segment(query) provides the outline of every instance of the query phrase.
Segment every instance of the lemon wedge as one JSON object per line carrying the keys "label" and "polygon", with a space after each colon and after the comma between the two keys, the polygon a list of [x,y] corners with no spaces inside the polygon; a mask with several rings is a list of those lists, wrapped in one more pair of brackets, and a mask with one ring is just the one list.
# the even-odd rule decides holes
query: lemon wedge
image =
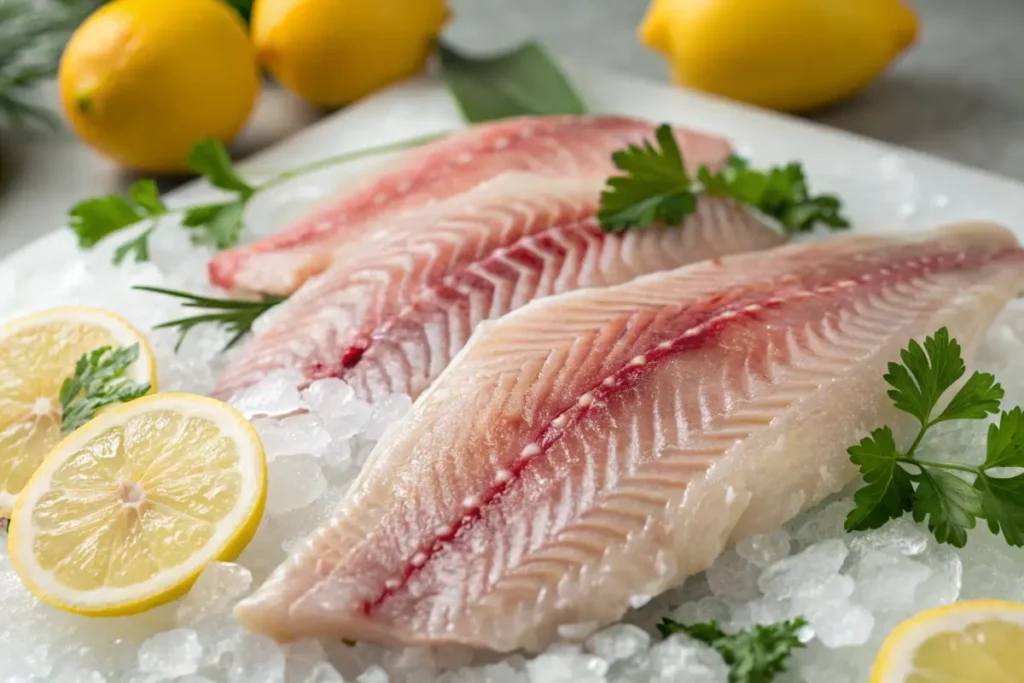
{"label": "lemon wedge", "polygon": [[992,600],[978,600],[928,610],[906,621],[890,634],[876,658],[871,677],[871,683],[927,683],[933,681],[956,681],[960,683],[1024,683],[1024,668],[1020,663],[1020,651],[1024,643],[1024,604]]}
{"label": "lemon wedge", "polygon": [[81,307],[65,307],[47,310],[17,319],[0,328],[0,517],[9,516],[17,496],[46,455],[61,439],[61,406],[59,395],[63,381],[74,373],[76,362],[82,354],[103,346],[123,347],[139,344],[139,357],[125,374],[131,380],[156,386],[156,366],[153,353],[142,334],[121,317],[106,310]]}
{"label": "lemon wedge", "polygon": [[264,449],[256,432],[240,413],[225,403],[196,395],[167,393],[144,397],[105,411],[62,441],[46,458],[22,492],[13,511],[9,540],[10,561],[26,586],[42,601],[72,612],[94,616],[112,616],[136,613],[183,595],[210,561],[233,559],[250,542],[261,520],[266,496],[266,466]]}

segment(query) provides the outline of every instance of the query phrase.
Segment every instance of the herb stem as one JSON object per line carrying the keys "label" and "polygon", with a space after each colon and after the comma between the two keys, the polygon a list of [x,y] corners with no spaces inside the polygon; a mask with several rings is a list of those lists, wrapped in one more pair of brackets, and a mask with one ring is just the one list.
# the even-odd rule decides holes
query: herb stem
{"label": "herb stem", "polygon": [[920,429],[915,439],[906,453],[906,459],[912,462],[916,462],[913,457],[916,450],[931,424],[925,424]]}
{"label": "herb stem", "polygon": [[443,132],[428,134],[391,143],[344,153],[299,166],[280,173],[254,188],[254,193],[262,191],[284,183],[293,178],[336,165],[346,163],[381,154],[398,151],[411,147],[415,147],[447,137],[451,132]]}
{"label": "herb stem", "polygon": [[924,466],[961,471],[973,474],[980,474],[979,467],[923,460],[906,457],[899,457],[897,461]]}

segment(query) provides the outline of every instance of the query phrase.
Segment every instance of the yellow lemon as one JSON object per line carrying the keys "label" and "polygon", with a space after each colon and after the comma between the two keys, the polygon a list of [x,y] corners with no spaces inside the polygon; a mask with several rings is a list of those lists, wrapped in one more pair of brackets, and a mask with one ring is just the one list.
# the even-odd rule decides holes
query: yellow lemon
{"label": "yellow lemon", "polygon": [[849,96],[877,77],[897,55],[915,41],[918,29],[917,16],[900,0],[654,0],[640,28],[641,42],[667,55],[673,80],[679,84],[767,108],[795,112],[817,108]]}
{"label": "yellow lemon", "polygon": [[252,35],[261,63],[284,85],[311,103],[324,106],[335,106],[349,103],[393,83],[410,77],[422,70],[432,50],[434,40],[447,19],[448,14],[444,0],[256,0],[252,14]]}
{"label": "yellow lemon", "polygon": [[1024,642],[1024,604],[992,600],[979,600],[928,610],[906,621],[889,635],[878,654],[870,678],[870,683],[926,683],[930,681],[956,681],[960,683],[1024,683],[1024,667],[1020,662],[1020,652]]}
{"label": "yellow lemon", "polygon": [[87,143],[123,165],[149,172],[182,171],[190,145],[207,136],[226,142],[236,135],[247,119],[260,91],[258,65],[244,24],[238,14],[221,0],[114,0],[90,16],[74,33],[61,58],[58,79],[63,108],[76,133]]}
{"label": "yellow lemon", "polygon": [[70,435],[48,455],[21,494],[12,515],[8,549],[13,567],[30,591],[47,603],[76,613],[95,616],[113,616],[135,613],[173,599],[186,592],[206,565],[215,560],[229,560],[235,558],[254,536],[262,516],[266,497],[266,465],[263,447],[254,429],[233,407],[215,400],[195,395],[166,393],[145,397],[106,411]]}
{"label": "yellow lemon", "polygon": [[66,307],[48,310],[17,319],[0,328],[0,518],[9,516],[18,495],[48,453],[62,439],[60,390],[65,379],[74,374],[76,362],[83,354],[104,346],[124,347],[139,344],[139,356],[124,376],[138,383],[149,383],[155,391],[156,367],[152,351],[141,333],[120,317],[108,311],[81,307]]}

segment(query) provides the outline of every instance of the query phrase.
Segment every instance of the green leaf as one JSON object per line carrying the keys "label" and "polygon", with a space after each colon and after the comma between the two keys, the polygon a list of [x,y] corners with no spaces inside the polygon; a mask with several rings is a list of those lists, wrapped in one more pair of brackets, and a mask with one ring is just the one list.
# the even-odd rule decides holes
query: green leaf
{"label": "green leaf", "polygon": [[133,201],[148,215],[154,216],[166,213],[166,208],[161,198],[156,182],[150,179],[142,179],[132,184],[129,188],[129,194]]}
{"label": "green leaf", "polygon": [[140,233],[137,237],[119,246],[115,251],[113,257],[113,261],[115,265],[120,265],[129,255],[133,256],[134,262],[144,262],[150,260],[149,247],[149,239],[155,228],[155,224]]}
{"label": "green leaf", "polygon": [[1007,543],[1012,546],[1019,547],[1024,546],[1024,474],[1008,478],[997,478],[981,473],[974,482],[974,488],[980,493],[982,509],[989,528],[994,535],[1001,531]]}
{"label": "green leaf", "polygon": [[865,484],[854,495],[855,506],[845,521],[845,527],[848,531],[874,529],[879,528],[891,519],[900,518],[904,512],[912,509],[914,497],[913,478],[897,461],[898,454],[891,429],[885,427],[875,430],[867,437],[848,449],[851,461],[858,466]]}
{"label": "green leaf", "polygon": [[122,197],[115,195],[84,200],[73,206],[69,213],[69,227],[77,234],[79,246],[85,249],[91,248],[105,237],[140,221],[144,217],[138,209]]}
{"label": "green leaf", "polygon": [[1002,413],[998,424],[989,425],[987,440],[987,450],[986,459],[982,467],[983,470],[1000,467],[1024,467],[1024,414],[1019,406],[1010,411]]}
{"label": "green leaf", "polygon": [[183,225],[189,228],[203,228],[193,233],[192,241],[196,244],[206,244],[211,245],[218,249],[223,249],[237,244],[244,224],[243,219],[244,212],[247,202],[246,198],[230,202],[199,206],[188,210],[183,219]]}
{"label": "green leaf", "polygon": [[1001,401],[1004,396],[1004,390],[995,380],[993,375],[975,371],[961,388],[939,416],[933,420],[932,424],[948,420],[961,419],[983,419],[992,414],[998,413]]}
{"label": "green leaf", "polygon": [[196,173],[205,176],[213,186],[226,190],[239,193],[243,198],[247,198],[254,192],[254,188],[239,177],[234,170],[229,154],[223,144],[211,138],[207,138],[198,142],[193,145],[186,158],[186,163],[189,169]]}
{"label": "green leaf", "polygon": [[510,52],[496,56],[477,58],[466,56],[444,42],[439,43],[439,53],[443,76],[450,91],[456,100],[467,122],[476,123],[524,115],[582,114],[585,110],[584,105],[568,79],[544,48],[535,42],[531,41]]}
{"label": "green leaf", "polygon": [[897,408],[916,417],[922,425],[927,425],[932,411],[943,393],[953,385],[966,372],[959,344],[949,337],[947,328],[943,327],[932,336],[926,338],[923,347],[914,340],[910,340],[906,349],[901,350],[902,365],[890,362],[884,380],[894,388],[887,392]]}
{"label": "green leaf", "polygon": [[729,683],[771,683],[777,675],[785,671],[787,662],[794,649],[805,647],[796,634],[808,623],[801,618],[769,625],[761,625],[730,635],[723,632],[714,621],[685,626],[666,617],[658,627],[664,637],[675,633],[682,632],[713,647],[730,667]]}
{"label": "green leaf", "polygon": [[920,522],[927,520],[929,530],[932,531],[939,543],[949,543],[959,548],[966,544],[968,530],[975,527],[977,517],[983,516],[982,499],[980,492],[962,479],[946,471],[932,467],[923,467],[913,506],[913,514],[915,521]]}
{"label": "green leaf", "polygon": [[631,227],[648,227],[658,222],[675,226],[696,209],[696,199],[692,182],[686,170],[683,158],[669,125],[663,124],[656,129],[656,142],[644,141],[642,145],[631,145],[612,154],[613,164],[626,174],[609,178],[600,199],[600,206],[597,216],[603,229],[610,232],[622,231]]}
{"label": "green leaf", "polygon": [[244,22],[249,23],[251,18],[251,14],[254,0],[227,0],[228,4],[239,13]]}
{"label": "green leaf", "polygon": [[139,358],[139,343],[129,347],[115,348],[106,345],[84,354],[77,360],[74,374],[66,379],[62,385],[59,396],[62,407],[62,431],[70,432],[89,421],[101,407],[131,401],[148,393],[152,386],[134,382],[124,376],[129,367]]}
{"label": "green leaf", "polygon": [[762,213],[777,220],[788,234],[808,232],[820,223],[834,229],[848,228],[850,222],[840,214],[841,202],[835,196],[829,195],[810,196],[804,171],[802,165],[796,162],[770,168],[766,171],[752,169],[746,159],[733,155],[727,162],[725,167],[717,173],[712,173],[704,166],[698,172],[698,177],[708,195],[728,197],[755,208]]}

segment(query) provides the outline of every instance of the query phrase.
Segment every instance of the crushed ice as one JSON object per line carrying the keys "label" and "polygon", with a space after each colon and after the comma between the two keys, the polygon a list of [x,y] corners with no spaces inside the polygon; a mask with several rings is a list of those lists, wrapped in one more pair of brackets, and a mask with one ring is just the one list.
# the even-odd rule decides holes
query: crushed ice
{"label": "crushed ice", "polygon": [[[230,616],[232,606],[262,582],[271,570],[317,526],[328,519],[378,438],[411,407],[406,396],[392,396],[371,407],[340,380],[324,379],[298,392],[293,377],[278,373],[233,399],[252,420],[267,446],[270,471],[267,512],[257,534],[236,563],[214,563],[205,570],[190,594],[176,602],[133,617],[89,620],[42,605],[24,589],[6,559],[6,535],[0,532],[0,679],[68,683],[219,683],[606,683],[661,682],[724,683],[727,667],[713,650],[680,634],[662,640],[653,626],[666,615],[685,623],[716,620],[728,631],[803,615],[810,623],[807,649],[796,652],[787,681],[810,683],[854,683],[863,680],[883,637],[900,621],[928,607],[974,597],[1023,599],[1022,558],[982,528],[973,530],[965,550],[937,545],[925,530],[906,518],[872,532],[846,534],[841,524],[852,503],[840,495],[775,531],[741,541],[706,573],[659,597],[639,595],[624,622],[592,633],[591,624],[571,625],[563,634],[585,642],[579,645],[560,644],[533,658],[484,656],[459,648],[386,649],[372,645],[306,641],[282,645],[240,629]],[[129,284],[148,284],[205,292],[203,268],[170,259],[162,270],[151,264],[129,264],[117,271],[107,266],[109,255],[101,250],[71,263],[55,280],[48,272],[16,273],[0,268],[0,282],[16,285],[17,297],[7,287],[0,319],[60,303],[112,307],[144,330],[182,313],[175,301],[125,289]],[[175,355],[173,331],[153,331],[149,336],[157,354],[162,385],[169,390],[206,393],[226,359],[220,352],[227,335],[215,330],[196,329]],[[1024,404],[1024,304],[1016,301],[992,328],[975,366],[995,373],[1006,389],[1008,403]],[[984,439],[984,425],[941,430],[930,447],[936,457],[955,458],[978,450]]]}

